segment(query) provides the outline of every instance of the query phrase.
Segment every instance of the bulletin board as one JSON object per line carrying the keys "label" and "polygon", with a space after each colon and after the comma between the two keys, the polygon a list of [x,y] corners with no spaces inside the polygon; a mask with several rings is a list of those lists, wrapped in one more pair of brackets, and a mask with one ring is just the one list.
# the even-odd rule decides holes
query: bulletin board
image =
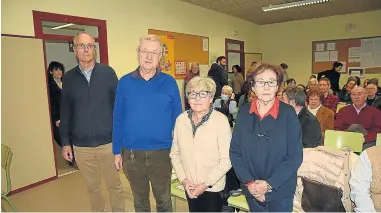
{"label": "bulletin board", "polygon": [[186,62],[187,68],[188,73],[190,68],[188,65],[193,62],[197,62],[201,65],[209,65],[209,38],[201,36],[179,33],[164,31],[159,30],[149,29],[147,33],[156,35],[160,37],[164,46],[163,47],[163,57],[161,61],[161,67],[162,71],[171,75],[177,79],[184,79],[187,73],[180,72],[176,73],[176,64],[180,64],[177,62]]}
{"label": "bulletin board", "polygon": [[332,68],[332,64],[336,61],[340,61],[344,65],[341,71],[343,73],[360,72],[362,76],[366,74],[372,74],[381,73],[381,37],[372,37],[368,38],[345,39],[341,40],[317,41],[312,42],[312,73],[318,73]]}

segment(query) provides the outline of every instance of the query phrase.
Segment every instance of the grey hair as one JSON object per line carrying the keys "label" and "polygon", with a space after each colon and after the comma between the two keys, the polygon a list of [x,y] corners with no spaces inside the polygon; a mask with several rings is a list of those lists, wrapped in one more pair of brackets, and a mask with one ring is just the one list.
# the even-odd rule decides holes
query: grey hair
{"label": "grey hair", "polygon": [[83,31],[78,33],[77,34],[77,35],[73,37],[73,42],[75,46],[77,43],[77,38],[81,35],[87,35],[91,37],[95,45],[95,38],[89,33],[85,31]]}
{"label": "grey hair", "polygon": [[306,95],[303,89],[299,87],[289,87],[285,89],[283,93],[286,93],[287,97],[290,101],[293,100],[294,100],[296,105],[299,106],[305,106],[306,96]]}
{"label": "grey hair", "polygon": [[[145,36],[144,36],[140,38],[138,48],[137,46],[137,51],[141,50],[140,49],[140,47],[143,41],[151,41],[158,42],[162,48],[162,44],[160,37],[159,39],[159,37],[155,35],[150,34]],[[160,53],[162,53],[162,49],[161,47],[160,49]]]}

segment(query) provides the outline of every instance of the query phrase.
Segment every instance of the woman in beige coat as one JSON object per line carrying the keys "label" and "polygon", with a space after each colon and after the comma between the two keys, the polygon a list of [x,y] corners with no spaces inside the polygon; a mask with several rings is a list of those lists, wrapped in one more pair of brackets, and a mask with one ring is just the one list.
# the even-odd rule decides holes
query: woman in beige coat
{"label": "woman in beige coat", "polygon": [[181,182],[185,189],[190,212],[221,212],[223,207],[223,200],[220,193],[225,188],[225,176],[231,167],[231,163],[229,157],[229,152],[231,137],[231,129],[227,117],[221,113],[213,109],[212,104],[216,89],[216,85],[212,79],[208,78],[195,77],[187,83],[186,94],[191,108],[183,113],[177,118],[174,131],[173,143],[170,155],[172,163],[179,181]]}

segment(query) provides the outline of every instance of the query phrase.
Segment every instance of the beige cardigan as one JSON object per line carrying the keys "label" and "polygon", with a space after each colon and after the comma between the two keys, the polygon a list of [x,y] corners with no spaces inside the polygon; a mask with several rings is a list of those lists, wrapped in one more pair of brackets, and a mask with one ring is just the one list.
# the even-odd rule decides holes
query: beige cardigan
{"label": "beige cardigan", "polygon": [[224,190],[225,184],[225,175],[231,169],[231,164],[229,156],[229,152],[231,139],[231,129],[226,116],[217,111],[213,110],[207,122],[206,122],[197,129],[195,137],[193,137],[191,122],[186,111],[177,118],[175,126],[173,142],[170,156],[172,160],[172,164],[175,170],[177,176],[180,182],[187,179],[194,184],[203,183],[214,186],[206,191],[217,192]]}

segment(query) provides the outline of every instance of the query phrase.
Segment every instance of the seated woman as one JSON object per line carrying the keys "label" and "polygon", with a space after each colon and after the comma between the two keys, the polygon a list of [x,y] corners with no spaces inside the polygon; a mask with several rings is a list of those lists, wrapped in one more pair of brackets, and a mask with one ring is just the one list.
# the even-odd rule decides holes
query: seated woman
{"label": "seated woman", "polygon": [[216,90],[216,85],[212,79],[208,78],[195,77],[187,83],[186,94],[191,108],[183,113],[177,118],[174,130],[174,134],[173,143],[170,155],[174,169],[179,180],[184,187],[190,212],[221,212],[223,207],[223,200],[220,193],[225,187],[225,179],[226,173],[231,169],[231,163],[229,157],[229,150],[231,138],[231,130],[228,120],[225,115],[213,109],[212,103]]}
{"label": "seated woman", "polygon": [[350,184],[351,191],[350,196],[355,205],[354,212],[381,212],[381,157],[381,146],[374,146],[363,151],[360,156],[352,171],[351,175]]}
{"label": "seated woman", "polygon": [[350,93],[351,95],[351,90],[356,86],[357,82],[356,78],[353,77],[349,77],[347,82],[346,84],[338,94],[339,103],[340,102],[347,104],[348,104],[352,103]]}
{"label": "seated woman", "polygon": [[324,94],[321,93],[319,89],[317,89],[313,88],[308,91],[308,97],[309,101],[308,110],[316,117],[320,124],[321,131],[323,140],[322,140],[324,144],[324,139],[325,131],[328,130],[333,130],[334,128],[334,117],[335,113],[331,110],[323,106],[322,103],[324,100]]}
{"label": "seated woman", "polygon": [[289,105],[279,101],[276,97],[276,93],[283,79],[282,70],[277,66],[260,62],[256,66],[251,78],[252,82],[251,88],[257,96],[251,103],[243,106],[238,113],[237,120],[234,130],[230,150],[230,158],[235,172],[242,185],[242,189],[244,193],[251,212],[291,212],[293,208],[293,197],[296,189],[297,171],[302,162],[302,153],[303,149],[302,144],[301,126],[296,113],[294,109]]}
{"label": "seated woman", "polygon": [[221,98],[216,99],[213,105],[214,108],[218,111],[222,113],[227,116],[230,126],[233,127],[233,114],[236,113],[237,102],[236,102],[234,98],[235,96],[231,87],[227,85],[226,85],[222,88],[221,97]]}

